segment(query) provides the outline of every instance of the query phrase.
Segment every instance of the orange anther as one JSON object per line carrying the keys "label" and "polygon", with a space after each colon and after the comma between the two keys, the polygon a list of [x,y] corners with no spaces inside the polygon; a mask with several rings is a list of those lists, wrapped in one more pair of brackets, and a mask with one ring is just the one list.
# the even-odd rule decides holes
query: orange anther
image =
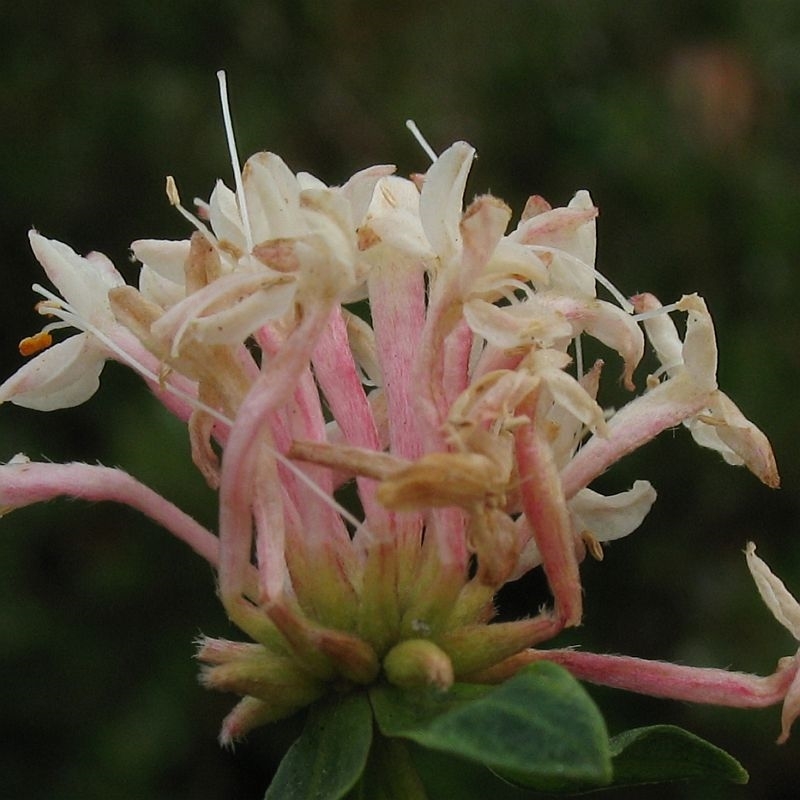
{"label": "orange anther", "polygon": [[23,339],[19,343],[19,351],[21,355],[28,357],[40,352],[53,344],[52,336],[47,332],[44,331]]}

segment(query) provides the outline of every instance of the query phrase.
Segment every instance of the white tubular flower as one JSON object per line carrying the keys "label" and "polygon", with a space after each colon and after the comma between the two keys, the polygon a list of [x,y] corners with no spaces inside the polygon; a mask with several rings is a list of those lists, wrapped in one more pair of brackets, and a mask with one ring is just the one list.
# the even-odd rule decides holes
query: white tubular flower
{"label": "white tubular flower", "polygon": [[50,331],[65,327],[74,327],[83,331],[40,353],[0,386],[0,402],[10,401],[23,407],[46,411],[78,405],[90,398],[99,387],[99,376],[106,360],[111,354],[107,343],[98,338],[97,333],[111,335],[117,326],[106,296],[110,289],[125,283],[109,259],[97,252],[83,258],[63,243],[45,238],[34,230],[28,235],[34,253],[50,279],[60,292],[63,299],[38,286],[33,287],[46,298],[36,306],[40,314],[59,318],[60,322],[47,324],[41,334],[22,341],[20,351],[31,353],[47,347],[51,341]]}
{"label": "white tubular flower", "polygon": [[289,276],[266,270],[247,269],[221,277],[191,295],[165,313],[151,327],[152,335],[169,342],[171,355],[176,358],[181,350],[195,342],[206,344],[241,344],[254,331],[271,319],[282,316],[286,311],[296,291],[296,282]]}
{"label": "white tubular flower", "polygon": [[[657,497],[656,491],[648,481],[637,480],[629,490],[614,495],[604,496],[590,489],[581,490],[568,503],[568,507],[576,542],[590,543],[592,556],[602,558],[603,553],[600,545],[623,538],[636,531],[644,521]],[[515,569],[508,580],[515,580],[541,564],[541,557],[535,538],[530,538],[522,549]]]}
{"label": "white tubular flower", "polygon": [[427,172],[420,197],[420,218],[427,238],[440,261],[441,267],[445,269],[459,261],[462,247],[460,227],[463,199],[467,179],[475,153],[474,148],[464,142],[457,142],[439,156]]}
{"label": "white tubular flower", "polygon": [[[744,465],[769,487],[778,487],[779,479],[772,449],[765,435],[745,417],[732,400],[717,387],[717,347],[713,324],[704,300],[695,294],[682,297],[675,308],[688,314],[686,335],[682,344],[674,323],[667,314],[658,314],[644,319],[644,325],[670,382],[675,380],[684,394],[707,395],[706,407],[683,421],[697,443],[704,447],[718,451],[728,464]],[[637,308],[646,312],[660,309],[660,303],[651,295],[640,295],[636,300]]]}
{"label": "white tubular flower", "polygon": [[[755,543],[748,542],[745,551],[748,567],[764,602],[778,622],[789,631],[795,640],[800,644],[800,604],[788,590],[783,583],[770,569],[762,559],[755,554]],[[782,730],[777,743],[784,743],[789,737],[791,726],[800,714],[800,672],[794,678],[785,695],[781,719]],[[795,662],[800,661],[800,649],[794,657]]]}
{"label": "white tubular flower", "polygon": [[9,401],[19,406],[41,411],[47,411],[77,406],[89,399],[99,389],[99,378],[107,357],[105,349],[92,341],[88,334],[78,334],[47,349],[22,367],[0,386],[0,402]]}
{"label": "white tubular flower", "polygon": [[359,243],[365,257],[372,260],[390,259],[399,255],[421,262],[429,263],[436,257],[426,236],[420,217],[420,192],[413,182],[393,175],[381,178],[373,188],[367,208],[363,216],[363,223],[359,228]]}
{"label": "white tubular flower", "polygon": [[636,480],[630,490],[609,496],[604,496],[590,489],[585,489],[578,493],[568,504],[575,528],[580,533],[587,532],[599,542],[609,542],[625,537],[639,528],[656,499],[656,491],[648,481]]}
{"label": "white tubular flower", "polygon": [[300,217],[300,196],[301,188],[297,178],[281,158],[274,153],[262,152],[251,156],[245,164],[243,171],[243,181],[249,215],[249,223],[254,244],[272,239],[285,238],[301,235],[307,231]]}
{"label": "white tubular flower", "polygon": [[190,240],[176,241],[145,239],[135,241],[130,245],[134,257],[142,263],[139,279],[139,291],[145,299],[154,303],[166,310],[181,301],[186,296],[185,266],[190,254]]}
{"label": "white tubular flower", "polygon": [[550,205],[540,197],[531,197],[518,227],[509,237],[512,241],[526,245],[541,256],[549,265],[549,285],[553,288],[574,296],[586,298],[596,296],[596,280],[598,276],[594,269],[596,250],[596,219],[598,212],[586,190],[580,190],[565,208],[552,209]]}

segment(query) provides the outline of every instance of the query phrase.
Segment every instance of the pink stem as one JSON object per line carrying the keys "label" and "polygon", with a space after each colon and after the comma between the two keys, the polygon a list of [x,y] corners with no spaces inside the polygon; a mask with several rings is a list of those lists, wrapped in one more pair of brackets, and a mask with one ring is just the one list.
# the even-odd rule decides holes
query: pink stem
{"label": "pink stem", "polygon": [[698,703],[747,708],[766,707],[782,701],[798,670],[797,659],[782,659],[775,673],[765,677],[720,669],[693,667],[624,656],[596,654],[568,649],[552,650],[531,650],[525,654],[529,661],[547,660],[563,666],[576,678],[611,687],[648,695]]}
{"label": "pink stem", "polygon": [[419,343],[419,349],[414,358],[414,365],[411,376],[412,384],[416,390],[413,398],[414,408],[417,413],[417,425],[425,452],[447,451],[447,445],[441,429],[449,410],[444,384],[445,377],[444,342],[458,317],[459,305],[452,297],[452,282],[443,278],[433,282],[424,326]]}
{"label": "pink stem", "polygon": [[525,405],[523,412],[530,415],[532,424],[519,427],[515,438],[522,507],[531,525],[542,560],[542,565],[555,600],[556,614],[565,627],[579,624],[582,616],[582,599],[578,563],[572,538],[572,529],[560,478],[551,449],[543,433],[538,428],[536,417],[537,392]]}
{"label": "pink stem", "polygon": [[[400,260],[372,268],[368,277],[370,309],[387,406],[389,450],[392,454],[413,460],[420,457],[427,448],[421,434],[414,398],[418,390],[411,376],[420,350],[422,333],[425,323],[425,288],[421,264]],[[401,554],[400,563],[407,573],[411,573],[416,566],[423,527],[423,516],[420,511],[392,514],[388,516],[387,534],[392,538]]]}
{"label": "pink stem", "polygon": [[388,407],[390,446],[392,454],[415,460],[426,450],[420,438],[414,399],[417,390],[411,374],[415,360],[419,357],[421,336],[425,321],[424,281],[421,268],[404,263],[391,263],[370,271],[368,282],[371,314]]}
{"label": "pink stem", "polygon": [[[349,346],[346,327],[340,307],[336,307],[329,318],[327,328],[317,343],[313,357],[314,372],[330,409],[348,444],[375,450],[381,450],[376,424],[370,407]],[[379,529],[387,528],[387,511],[376,500],[376,481],[358,475],[357,482],[360,497],[366,517]]]}
{"label": "pink stem", "polygon": [[595,435],[574,456],[561,473],[565,497],[569,500],[579,491],[587,486],[614,463],[652,439],[662,432],[700,413],[708,405],[708,393],[693,391],[682,376],[669,379],[654,389],[628,403],[609,420],[607,437]]}
{"label": "pink stem", "polygon": [[254,481],[257,474],[257,460],[265,442],[265,431],[271,414],[291,398],[301,372],[307,365],[318,337],[326,322],[330,310],[330,306],[319,306],[306,312],[301,322],[252,386],[240,408],[224,453],[220,486],[220,539],[221,543],[219,577],[221,598],[229,612],[239,607],[246,574],[250,565],[253,528],[252,510],[255,490]]}
{"label": "pink stem", "polygon": [[474,338],[473,333],[463,318],[445,340],[444,345],[444,388],[448,402],[451,406],[460,394],[466,389],[469,383],[469,363]]}
{"label": "pink stem", "polygon": [[219,564],[219,541],[216,536],[159,494],[119,469],[78,463],[62,464],[28,462],[0,465],[0,503],[6,510],[17,508],[63,496],[93,501],[112,501],[122,503],[137,509],[165,528],[215,567]]}

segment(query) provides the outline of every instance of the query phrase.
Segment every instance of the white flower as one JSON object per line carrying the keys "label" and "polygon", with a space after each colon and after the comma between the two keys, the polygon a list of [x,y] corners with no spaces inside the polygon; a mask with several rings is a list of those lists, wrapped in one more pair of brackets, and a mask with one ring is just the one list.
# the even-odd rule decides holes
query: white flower
{"label": "white flower", "polygon": [[[749,541],[745,550],[748,567],[763,600],[778,622],[788,630],[796,641],[800,644],[800,604],[788,590],[783,583],[770,569],[762,559],[755,554],[755,544]],[[798,673],[791,682],[785,695],[781,719],[782,729],[778,742],[783,743],[788,739],[791,726],[800,713],[800,673]],[[796,663],[800,657],[800,649],[794,657]]]}
{"label": "white flower", "polygon": [[65,244],[46,238],[31,230],[29,237],[32,249],[52,282],[61,293],[63,300],[40,287],[34,287],[47,298],[37,305],[40,314],[61,318],[61,322],[51,323],[44,328],[45,332],[58,328],[72,326],[83,331],[41,352],[0,386],[0,402],[10,401],[20,406],[45,411],[78,405],[93,395],[99,386],[99,376],[106,360],[111,354],[108,346],[97,334],[110,334],[117,326],[109,305],[107,296],[110,289],[125,283],[108,258],[96,252],[82,258]]}
{"label": "white flower", "polygon": [[[778,473],[771,447],[765,435],[745,417],[732,400],[717,387],[717,349],[713,323],[704,300],[696,295],[684,296],[675,307],[688,313],[687,332],[682,344],[673,320],[666,314],[658,314],[644,320],[644,324],[664,370],[675,387],[679,385],[684,395],[707,396],[705,408],[684,420],[695,441],[702,446],[718,451],[729,464],[746,466],[766,484],[774,488],[779,485]],[[661,304],[651,295],[640,295],[636,300],[637,310],[657,310]]]}

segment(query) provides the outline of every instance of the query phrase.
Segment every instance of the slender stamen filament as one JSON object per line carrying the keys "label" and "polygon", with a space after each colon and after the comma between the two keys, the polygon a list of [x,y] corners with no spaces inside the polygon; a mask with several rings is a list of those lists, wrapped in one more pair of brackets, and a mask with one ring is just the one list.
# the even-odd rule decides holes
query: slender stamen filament
{"label": "slender stamen filament", "polygon": [[411,133],[431,160],[434,163],[439,157],[434,150],[424,137],[416,124],[413,120],[409,119],[405,123],[406,127]]}
{"label": "slender stamen filament", "polygon": [[660,306],[633,315],[633,319],[638,322],[644,321],[656,317],[673,312],[673,311],[680,310],[678,302]]}
{"label": "slender stamen filament", "polygon": [[220,69],[217,73],[223,117],[228,147],[233,169],[236,191],[248,252],[253,252],[253,240],[249,220],[239,158],[234,135],[228,97],[226,75],[224,71]]}
{"label": "slender stamen filament", "polygon": [[528,284],[514,278],[507,278],[498,289],[504,298],[508,301],[510,305],[516,305],[521,302],[520,298],[515,295],[511,290],[515,289],[523,293],[528,301],[533,301],[535,297],[535,293]]}
{"label": "slender stamen filament", "polygon": [[582,347],[581,336],[579,335],[573,338],[575,357],[576,376],[579,381],[584,375],[584,368]]}
{"label": "slender stamen filament", "polygon": [[166,193],[171,205],[175,207],[183,217],[187,219],[199,232],[203,234],[206,238],[213,246],[217,247],[217,239],[199,219],[185,208],[181,203],[180,196],[173,176],[167,176],[166,181]]}
{"label": "slender stamen filament", "polygon": [[574,255],[561,249],[550,246],[542,245],[532,245],[527,245],[533,252],[544,252],[552,254],[557,254],[592,274],[596,281],[606,288],[618,303],[624,311],[630,314],[634,312],[634,307],[630,302],[611,282],[611,281],[591,265]]}
{"label": "slender stamen filament", "polygon": [[204,219],[210,219],[210,204],[201,198],[194,197],[192,202],[197,209],[200,216]]}

